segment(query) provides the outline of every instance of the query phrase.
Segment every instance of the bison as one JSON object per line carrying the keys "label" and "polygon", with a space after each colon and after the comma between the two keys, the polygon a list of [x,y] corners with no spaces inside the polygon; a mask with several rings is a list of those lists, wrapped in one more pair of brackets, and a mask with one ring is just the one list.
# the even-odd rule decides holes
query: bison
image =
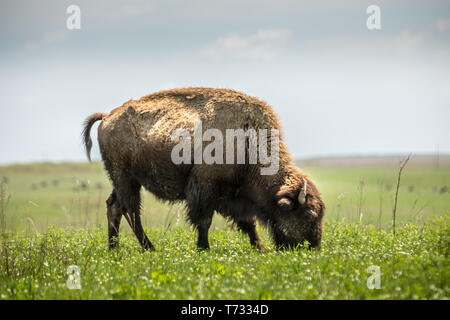
{"label": "bison", "polygon": [[[101,120],[98,130],[98,142],[105,168],[113,185],[113,190],[106,202],[107,208],[109,248],[117,247],[119,243],[119,226],[123,215],[127,220],[144,250],[155,249],[143,230],[140,217],[140,191],[142,186],[161,200],[172,202],[185,200],[188,219],[198,233],[197,248],[209,250],[208,233],[214,212],[218,212],[231,221],[241,231],[249,236],[251,245],[261,250],[266,251],[255,228],[257,220],[268,228],[276,246],[280,248],[294,247],[307,241],[310,248],[320,248],[324,205],[318,191],[309,177],[299,171],[293,163],[280,134],[276,136],[273,132],[280,132],[280,124],[272,108],[264,102],[234,90],[206,88],[183,88],[157,92],[125,103],[108,114],[96,113],[88,117],[83,126],[83,139],[89,161],[92,144],[90,130],[94,123]],[[272,155],[276,155],[277,170],[271,174],[260,174],[265,164],[249,162],[249,136],[245,140],[246,161],[234,163],[223,161],[207,163],[194,159],[196,150],[187,154],[190,161],[179,163],[173,161],[174,148],[188,136],[174,139],[173,132],[182,129],[195,133],[195,124],[201,121],[203,130],[214,128],[216,133],[225,133],[228,129],[257,130],[270,130],[269,141],[278,141],[277,150],[272,150]],[[208,142],[202,141],[201,146],[206,146]],[[232,152],[237,152],[237,142]],[[226,155],[216,154],[220,159]]]}

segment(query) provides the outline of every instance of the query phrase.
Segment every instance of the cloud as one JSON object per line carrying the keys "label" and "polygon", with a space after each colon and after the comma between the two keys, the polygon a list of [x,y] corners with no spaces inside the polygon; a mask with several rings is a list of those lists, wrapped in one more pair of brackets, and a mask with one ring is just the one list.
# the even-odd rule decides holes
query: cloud
{"label": "cloud", "polygon": [[237,34],[229,34],[225,36],[221,36],[212,44],[208,46],[203,50],[203,54],[210,57],[219,57],[230,56],[238,58],[244,58],[260,60],[271,60],[277,56],[290,41],[292,37],[292,31],[289,29],[271,29],[267,30],[261,30],[248,36],[244,36]]}
{"label": "cloud", "polygon": [[438,31],[442,32],[449,31],[450,29],[450,19],[446,19],[440,18],[436,21],[436,27]]}
{"label": "cloud", "polygon": [[46,44],[50,44],[64,40],[67,37],[68,33],[66,30],[58,30],[60,31],[51,32],[44,35],[42,40],[44,40],[42,42]]}
{"label": "cloud", "polygon": [[39,103],[39,98],[37,96],[33,95],[24,95],[20,97],[19,98],[19,103],[26,105],[37,105],[35,104]]}
{"label": "cloud", "polygon": [[414,33],[408,30],[404,30],[396,37],[394,37],[393,41],[396,46],[398,50],[406,52],[408,52],[419,49],[423,44],[423,41],[424,37],[422,33]]}
{"label": "cloud", "polygon": [[34,51],[45,45],[48,45],[56,43],[62,41],[67,38],[68,34],[68,30],[61,30],[50,32],[48,32],[41,36],[39,39],[35,40],[28,41],[25,46],[27,50],[32,51]]}
{"label": "cloud", "polygon": [[137,3],[139,4],[133,3],[128,3],[123,6],[123,12],[131,16],[136,16],[148,14],[155,12],[155,8],[154,4],[150,3]]}

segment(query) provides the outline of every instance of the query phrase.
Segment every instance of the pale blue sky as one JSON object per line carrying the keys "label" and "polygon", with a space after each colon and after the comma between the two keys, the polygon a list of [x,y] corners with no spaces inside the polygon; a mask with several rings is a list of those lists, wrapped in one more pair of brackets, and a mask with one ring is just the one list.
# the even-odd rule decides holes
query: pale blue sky
{"label": "pale blue sky", "polygon": [[[93,112],[107,112],[131,98],[135,99],[161,89],[186,86],[228,87],[253,95],[271,104],[280,117],[288,147],[295,157],[356,154],[419,153],[450,152],[450,5],[447,1],[319,1],[228,1],[1,1],[0,8],[0,85],[3,91],[0,106],[0,163],[40,161],[86,160],[80,141],[81,122]],[[366,28],[366,7],[376,3],[381,9],[381,30],[371,31]],[[81,30],[67,30],[66,25],[66,9],[71,3],[81,7]],[[100,156],[95,142],[94,159]]]}

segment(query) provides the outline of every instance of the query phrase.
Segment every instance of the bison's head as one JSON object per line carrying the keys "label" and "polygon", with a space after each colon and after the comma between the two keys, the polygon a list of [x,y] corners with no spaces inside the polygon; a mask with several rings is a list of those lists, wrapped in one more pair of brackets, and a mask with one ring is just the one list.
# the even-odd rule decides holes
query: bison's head
{"label": "bison's head", "polygon": [[270,220],[270,229],[276,245],[280,248],[294,248],[306,241],[310,244],[310,248],[320,248],[322,232],[322,219],[324,211],[324,205],[317,190],[311,181],[301,177],[296,184],[287,186],[281,186],[275,196],[275,213]]}

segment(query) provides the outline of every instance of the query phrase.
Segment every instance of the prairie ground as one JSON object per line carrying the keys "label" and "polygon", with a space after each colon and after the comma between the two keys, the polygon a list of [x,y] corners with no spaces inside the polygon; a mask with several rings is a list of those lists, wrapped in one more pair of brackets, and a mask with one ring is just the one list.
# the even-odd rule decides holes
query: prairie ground
{"label": "prairie ground", "polygon": [[[292,251],[275,251],[266,230],[259,228],[268,252],[262,253],[253,249],[245,236],[228,228],[225,220],[216,214],[210,234],[211,251],[198,253],[195,247],[195,232],[185,223],[182,204],[170,205],[156,201],[150,194],[143,192],[143,225],[158,251],[142,253],[127,224],[123,223],[120,249],[107,251],[105,201],[112,188],[100,163],[82,164],[78,163],[14,165],[0,167],[2,190],[0,209],[1,235],[0,260],[0,299],[397,299],[448,299],[450,295],[450,227],[450,165],[408,164],[403,173],[399,190],[396,236],[392,231],[392,213],[398,169],[397,162],[387,164],[343,166],[300,164],[301,169],[310,175],[321,191],[327,208],[324,223],[322,249],[318,251],[303,249]],[[80,289],[68,289],[68,267],[73,265],[79,270]]]}

